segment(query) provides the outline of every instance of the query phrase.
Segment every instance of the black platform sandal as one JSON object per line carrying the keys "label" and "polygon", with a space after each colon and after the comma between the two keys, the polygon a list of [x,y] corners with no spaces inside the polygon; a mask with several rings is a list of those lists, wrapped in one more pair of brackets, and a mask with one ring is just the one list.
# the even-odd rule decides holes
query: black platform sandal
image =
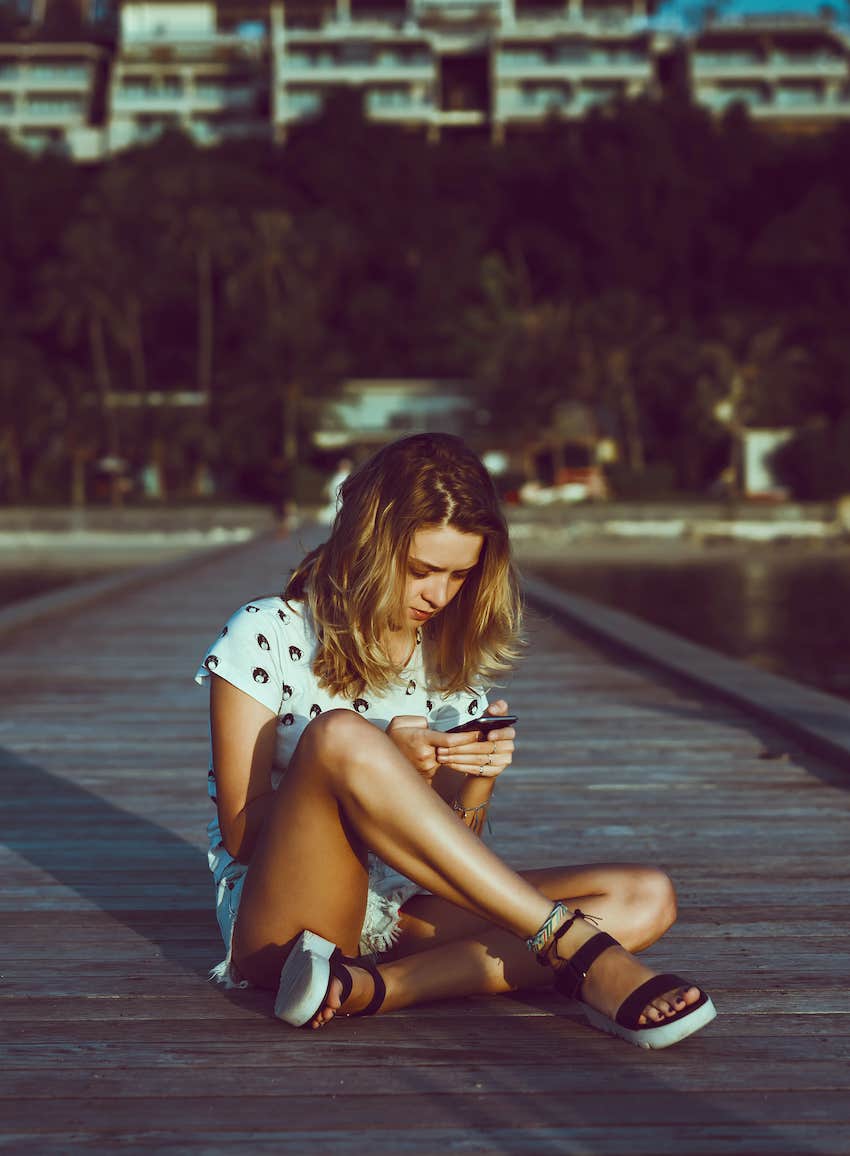
{"label": "black platform sandal", "polygon": [[[699,1000],[660,1022],[638,1023],[644,1007],[657,996],[673,989],[697,986],[673,973],[659,974],[639,985],[622,1003],[612,1018],[596,1010],[582,1000],[581,987],[591,967],[601,954],[613,946],[621,946],[610,934],[599,932],[588,940],[567,960],[557,956],[557,943],[578,918],[587,918],[579,908],[571,911],[560,902],[537,936],[527,942],[541,964],[552,967],[555,972],[555,989],[565,997],[578,1000],[589,1023],[597,1029],[619,1037],[638,1047],[649,1049],[662,1049],[681,1041],[707,1025],[717,1014],[710,996],[701,991]],[[559,907],[571,916],[541,944],[536,943]]]}
{"label": "black platform sandal", "polygon": [[282,969],[274,1010],[277,1017],[294,1026],[302,1026],[312,1020],[324,1003],[331,978],[337,977],[342,985],[341,1000],[342,1004],[350,995],[354,984],[349,967],[354,966],[368,971],[374,982],[374,994],[368,1005],[359,1012],[338,1014],[373,1015],[382,1006],[386,993],[385,983],[375,964],[370,961],[346,957],[335,944],[313,932],[305,930],[297,939]]}

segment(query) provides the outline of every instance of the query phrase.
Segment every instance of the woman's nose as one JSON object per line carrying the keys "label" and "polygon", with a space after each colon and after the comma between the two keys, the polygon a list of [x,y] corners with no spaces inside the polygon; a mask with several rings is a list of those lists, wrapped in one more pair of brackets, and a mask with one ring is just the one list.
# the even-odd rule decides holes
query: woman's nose
{"label": "woman's nose", "polygon": [[427,602],[438,609],[445,605],[448,599],[448,576],[441,576],[433,575],[429,581],[427,587],[423,590],[423,594]]}

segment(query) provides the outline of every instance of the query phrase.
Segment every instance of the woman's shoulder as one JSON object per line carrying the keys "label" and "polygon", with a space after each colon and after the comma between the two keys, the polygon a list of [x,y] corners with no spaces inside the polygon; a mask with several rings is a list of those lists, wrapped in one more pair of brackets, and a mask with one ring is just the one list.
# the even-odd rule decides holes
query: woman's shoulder
{"label": "woman's shoulder", "polygon": [[287,601],[282,595],[268,595],[253,599],[239,607],[227,621],[252,624],[262,621],[268,623],[277,631],[288,629],[297,632],[313,631],[305,605],[301,601]]}

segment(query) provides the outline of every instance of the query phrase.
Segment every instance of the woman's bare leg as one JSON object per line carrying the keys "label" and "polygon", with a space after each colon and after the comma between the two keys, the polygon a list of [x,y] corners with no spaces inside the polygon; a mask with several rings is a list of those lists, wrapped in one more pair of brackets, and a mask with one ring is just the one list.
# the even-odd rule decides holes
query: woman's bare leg
{"label": "woman's bare leg", "polygon": [[[342,710],[320,715],[306,730],[273,801],[246,878],[233,941],[234,962],[248,979],[261,986],[274,987],[292,942],[305,927],[338,944],[346,953],[355,954],[366,898],[366,847],[440,898],[501,929],[505,942],[524,953],[522,939],[535,933],[551,912],[551,897],[507,866],[455,817],[381,731],[351,712]],[[594,987],[609,985],[604,1001],[591,1000],[601,1011],[618,1002],[650,973],[625,952],[608,951],[594,966]],[[368,976],[359,972],[346,1010],[356,1010],[370,995]],[[564,937],[570,954],[596,930],[578,921]],[[332,985],[326,1007],[313,1023],[324,1023],[339,1005],[338,986]],[[401,961],[381,969],[385,979],[402,984],[404,969]],[[676,1009],[660,997],[649,1011],[653,1018],[670,1014]],[[398,998],[388,989],[388,1008]],[[435,948],[457,953],[457,947]]]}
{"label": "woman's bare leg", "polygon": [[[429,1000],[474,994],[497,994],[552,985],[554,971],[539,966],[520,940],[437,897],[422,895],[411,898],[402,909],[401,935],[381,972],[388,983],[387,1011]],[[600,925],[631,951],[640,951],[659,939],[676,919],[675,893],[671,882],[664,872],[634,864],[605,864],[582,867],[529,870],[519,873],[551,899],[564,899],[571,908],[578,907],[596,917]],[[606,991],[620,985],[600,982],[593,971],[586,982],[588,998],[593,996],[594,979],[604,1006]],[[694,1002],[697,994],[684,1002]]]}
{"label": "woman's bare leg", "polygon": [[292,942],[305,927],[335,942],[348,953],[355,953],[366,900],[366,847],[432,892],[521,936],[530,936],[544,922],[552,906],[545,896],[506,865],[459,821],[399,752],[387,735],[349,710],[337,710],[321,715],[307,727],[274,798],[245,880],[234,937],[234,960],[249,980],[262,986],[274,986]]}

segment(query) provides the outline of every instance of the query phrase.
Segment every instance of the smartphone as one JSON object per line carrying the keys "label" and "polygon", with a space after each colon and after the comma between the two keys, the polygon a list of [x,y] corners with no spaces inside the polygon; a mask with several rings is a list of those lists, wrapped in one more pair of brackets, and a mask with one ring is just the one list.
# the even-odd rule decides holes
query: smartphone
{"label": "smartphone", "polygon": [[490,731],[515,726],[518,721],[518,716],[513,715],[493,716],[486,715],[473,719],[448,729],[448,733],[477,731],[486,736]]}

